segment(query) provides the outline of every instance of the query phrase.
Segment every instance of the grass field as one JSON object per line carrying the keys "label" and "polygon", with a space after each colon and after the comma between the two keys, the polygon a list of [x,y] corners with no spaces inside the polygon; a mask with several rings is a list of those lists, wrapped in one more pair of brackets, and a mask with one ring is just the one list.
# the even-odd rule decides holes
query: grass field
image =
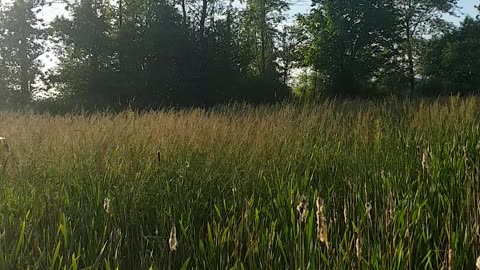
{"label": "grass field", "polygon": [[230,107],[207,112],[201,110],[142,113],[98,114],[87,116],[51,116],[3,113],[0,117],[0,184],[0,269],[409,269],[474,269],[480,251],[480,109],[478,100],[453,98],[441,101],[405,102],[327,101],[315,106],[298,106],[288,105],[268,108]]}

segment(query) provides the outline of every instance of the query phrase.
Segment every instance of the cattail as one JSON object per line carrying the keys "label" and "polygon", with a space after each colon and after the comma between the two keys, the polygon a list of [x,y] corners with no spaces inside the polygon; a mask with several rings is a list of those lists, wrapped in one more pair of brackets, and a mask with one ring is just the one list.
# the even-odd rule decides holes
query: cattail
{"label": "cattail", "polygon": [[3,145],[4,149],[8,151],[9,150],[7,142],[7,139],[5,137],[1,137],[0,135],[0,145]]}
{"label": "cattail", "polygon": [[449,247],[448,254],[448,258],[447,256],[448,262],[448,270],[451,270],[453,266],[453,262],[454,258],[453,250],[450,248]]}
{"label": "cattail", "polygon": [[478,258],[477,256],[476,262],[476,266],[477,270],[480,270],[480,255]]}
{"label": "cattail", "polygon": [[334,224],[337,224],[337,218],[336,205],[336,201],[335,199],[336,197],[334,192],[333,196],[334,194],[333,199],[333,210],[334,208],[333,215],[333,220]]}
{"label": "cattail", "polygon": [[422,159],[422,167],[424,171],[428,169],[428,150],[426,150],[423,152]]}
{"label": "cattail", "polygon": [[389,204],[386,215],[387,216],[387,220],[386,224],[387,228],[393,221],[394,215],[394,208],[393,195],[391,191],[389,194]]}
{"label": "cattail", "polygon": [[360,235],[357,235],[356,244],[356,255],[358,260],[360,260],[362,256],[362,244]]}
{"label": "cattail", "polygon": [[156,153],[157,155],[157,161],[160,165],[161,159],[161,154],[159,150],[158,149]]}
{"label": "cattail", "polygon": [[328,228],[325,215],[324,212],[324,206],[323,201],[319,196],[316,201],[316,205],[317,209],[316,213],[317,223],[317,234],[320,241],[325,244],[326,247],[329,248],[328,237]]}
{"label": "cattail", "polygon": [[371,214],[372,206],[370,202],[366,202],[365,205],[365,210],[366,216],[367,216],[370,221],[371,219]]}
{"label": "cattail", "polygon": [[104,198],[103,208],[106,214],[109,214],[110,212],[110,199],[108,198]]}
{"label": "cattail", "polygon": [[469,169],[469,164],[468,151],[466,146],[463,147],[464,157],[464,167],[465,175],[468,175]]}
{"label": "cattail", "polygon": [[298,217],[299,222],[302,224],[306,216],[307,208],[307,204],[306,197],[302,195],[300,199],[299,203],[297,207]]}
{"label": "cattail", "polygon": [[245,199],[245,209],[243,217],[244,217],[245,221],[245,223],[248,223],[248,218],[250,209],[250,205],[248,201],[248,200]]}
{"label": "cattail", "polygon": [[177,242],[176,233],[176,229],[175,225],[172,225],[170,233],[169,242],[169,247],[171,252],[175,251],[177,248],[178,243]]}

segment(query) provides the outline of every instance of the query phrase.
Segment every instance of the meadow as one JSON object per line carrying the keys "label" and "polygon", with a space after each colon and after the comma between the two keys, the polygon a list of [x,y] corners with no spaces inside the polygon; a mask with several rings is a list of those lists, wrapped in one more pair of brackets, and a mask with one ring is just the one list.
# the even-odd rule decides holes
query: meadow
{"label": "meadow", "polygon": [[314,105],[283,105],[256,108],[238,105],[209,110],[170,110],[142,113],[132,112],[55,116],[26,113],[0,113],[0,269],[320,269],[474,269],[480,252],[480,107],[477,98],[454,98],[446,100],[412,101],[346,101],[330,100]]}

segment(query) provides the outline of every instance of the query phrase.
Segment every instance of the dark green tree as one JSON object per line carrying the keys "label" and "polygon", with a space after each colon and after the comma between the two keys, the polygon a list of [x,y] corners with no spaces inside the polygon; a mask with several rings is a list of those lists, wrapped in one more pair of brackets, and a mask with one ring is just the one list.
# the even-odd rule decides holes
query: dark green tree
{"label": "dark green tree", "polygon": [[457,0],[393,0],[399,19],[399,26],[400,34],[403,39],[403,43],[400,43],[402,52],[405,60],[404,66],[406,71],[405,73],[408,78],[410,94],[415,93],[416,69],[416,60],[419,56],[421,41],[427,34],[432,34],[439,30],[445,28],[446,24],[442,17],[445,13],[449,13],[453,14],[457,4]]}
{"label": "dark green tree", "polygon": [[39,76],[41,75],[41,63],[38,58],[44,51],[44,44],[45,32],[43,29],[43,22],[37,16],[37,11],[41,8],[42,2],[17,0],[11,4],[0,9],[0,57],[1,65],[0,72],[2,79],[0,79],[0,93],[8,97],[4,98],[9,100],[13,103],[26,105],[31,102],[34,94],[38,89],[37,85]]}
{"label": "dark green tree", "polygon": [[366,91],[375,80],[382,75],[397,56],[396,46],[397,42],[397,23],[395,10],[390,0],[348,0],[344,1],[328,0],[315,0],[311,14],[298,18],[305,28],[305,34],[310,43],[304,50],[305,63],[313,69],[316,78],[314,84],[323,83],[322,87],[315,85],[315,89],[324,88],[328,95],[343,96],[352,96],[367,95],[371,92]]}
{"label": "dark green tree", "polygon": [[70,6],[71,16],[59,18],[52,24],[52,33],[58,45],[60,63],[51,78],[58,92],[65,97],[70,97],[80,104],[94,104],[100,106],[116,102],[118,97],[115,91],[117,79],[114,71],[117,65],[115,45],[113,41],[113,31],[111,22],[113,17],[112,7],[106,2],[101,2],[97,0],[83,0],[77,5]]}
{"label": "dark green tree", "polygon": [[277,75],[277,71],[276,60],[278,56],[275,44],[279,36],[278,25],[285,19],[283,12],[288,9],[288,2],[281,0],[249,0],[246,2],[247,6],[243,18],[243,33],[245,40],[244,48],[250,56],[251,63],[249,67],[252,74],[261,78],[270,78]]}
{"label": "dark green tree", "polygon": [[430,40],[427,45],[425,52],[420,59],[420,71],[422,76],[427,80],[427,84],[424,88],[424,94],[430,95],[447,94],[471,94],[473,93],[478,94],[480,90],[480,20],[475,20],[471,18],[466,18],[458,28],[440,37]]}
{"label": "dark green tree", "polygon": [[301,57],[302,49],[305,45],[304,43],[305,39],[301,25],[294,23],[296,24],[283,26],[279,33],[278,50],[278,59],[279,69],[281,77],[281,81],[286,85],[292,78],[292,69],[302,66],[300,62],[304,59]]}

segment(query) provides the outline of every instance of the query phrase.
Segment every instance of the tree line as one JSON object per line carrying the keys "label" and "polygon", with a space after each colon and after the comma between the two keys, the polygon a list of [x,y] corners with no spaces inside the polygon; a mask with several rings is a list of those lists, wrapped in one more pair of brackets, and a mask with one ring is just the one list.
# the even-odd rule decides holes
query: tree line
{"label": "tree line", "polygon": [[[457,0],[313,0],[311,10],[305,14],[298,14],[294,23],[287,23],[286,18],[290,3],[285,0],[244,0],[237,2],[222,0],[85,0],[60,2],[65,8],[65,14],[46,24],[39,14],[46,6],[59,5],[52,0],[16,0],[0,5],[0,106],[23,106],[36,104],[69,108],[76,106],[95,108],[153,108],[165,106],[207,106],[238,101],[257,103],[277,102],[294,97],[307,100],[328,96],[347,97],[417,96],[451,94],[477,94],[480,90],[480,18],[467,17],[458,27],[444,19],[444,15],[458,11]],[[48,50],[59,64],[45,71],[43,56]],[[47,94],[53,97],[40,98]]]}

